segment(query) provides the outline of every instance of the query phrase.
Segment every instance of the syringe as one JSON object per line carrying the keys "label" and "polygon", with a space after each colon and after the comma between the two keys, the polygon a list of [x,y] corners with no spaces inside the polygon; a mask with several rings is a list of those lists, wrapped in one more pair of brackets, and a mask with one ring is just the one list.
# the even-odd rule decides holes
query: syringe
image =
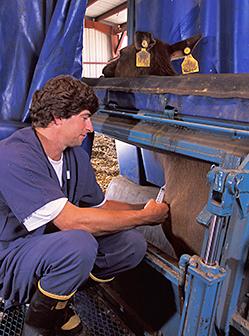
{"label": "syringe", "polygon": [[156,198],[156,202],[158,203],[162,203],[164,200],[165,193],[166,189],[166,184],[164,184],[160,189]]}

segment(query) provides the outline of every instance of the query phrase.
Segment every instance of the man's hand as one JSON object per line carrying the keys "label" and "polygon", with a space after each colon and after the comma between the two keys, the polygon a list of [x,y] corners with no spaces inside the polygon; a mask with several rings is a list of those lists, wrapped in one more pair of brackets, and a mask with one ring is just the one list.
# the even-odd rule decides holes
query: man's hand
{"label": "man's hand", "polygon": [[159,224],[164,222],[168,215],[169,207],[167,203],[159,203],[154,200],[155,199],[150,199],[146,204],[144,207],[143,211],[146,212],[146,216],[147,214],[149,221],[151,222],[151,226],[153,224]]}

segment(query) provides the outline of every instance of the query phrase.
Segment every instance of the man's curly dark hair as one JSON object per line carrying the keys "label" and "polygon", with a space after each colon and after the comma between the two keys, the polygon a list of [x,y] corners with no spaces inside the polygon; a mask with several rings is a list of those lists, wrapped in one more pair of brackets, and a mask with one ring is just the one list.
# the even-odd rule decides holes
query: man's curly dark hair
{"label": "man's curly dark hair", "polygon": [[80,80],[68,75],[61,75],[49,80],[41,89],[36,91],[33,95],[30,110],[30,114],[32,125],[32,127],[39,127],[46,128],[55,117],[60,117],[66,119],[70,118],[71,116],[79,114],[82,110],[88,110],[91,114],[95,113],[99,106],[97,98],[92,88]]}

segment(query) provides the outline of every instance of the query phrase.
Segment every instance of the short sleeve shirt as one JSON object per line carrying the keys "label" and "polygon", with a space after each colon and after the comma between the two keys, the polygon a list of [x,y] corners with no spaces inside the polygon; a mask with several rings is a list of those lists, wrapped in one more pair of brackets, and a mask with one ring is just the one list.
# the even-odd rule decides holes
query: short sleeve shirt
{"label": "short sleeve shirt", "polygon": [[23,221],[35,211],[51,201],[64,197],[67,197],[69,201],[75,205],[94,206],[100,204],[104,199],[104,195],[96,181],[94,173],[87,154],[81,147],[68,148],[64,151],[63,174],[63,183],[61,188],[58,178],[41,145],[34,131],[31,127],[27,127],[16,132],[7,139],[0,141],[0,243],[9,242],[29,234],[35,235],[41,234],[45,231],[45,226],[37,229],[30,233],[25,228]]}

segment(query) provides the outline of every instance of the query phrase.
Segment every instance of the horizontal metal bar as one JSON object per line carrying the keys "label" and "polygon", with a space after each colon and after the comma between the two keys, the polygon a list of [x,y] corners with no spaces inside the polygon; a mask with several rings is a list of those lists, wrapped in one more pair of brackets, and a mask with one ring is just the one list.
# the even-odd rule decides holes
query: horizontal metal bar
{"label": "horizontal metal bar", "polygon": [[119,115],[112,116],[105,113],[96,113],[93,117],[93,123],[95,131],[105,134],[118,140],[155,151],[164,152],[172,152],[196,158],[220,165],[224,163],[233,162],[233,167],[237,167],[240,162],[241,158],[248,154],[249,139],[232,139],[227,135],[219,135],[208,132],[200,134],[196,129],[189,132],[188,129],[180,127],[170,127],[166,124],[152,123],[137,120],[129,118],[123,118]]}
{"label": "horizontal metal bar", "polygon": [[234,314],[231,321],[231,325],[238,331],[243,335],[245,336],[249,336],[249,321],[245,319],[238,313],[238,312]]}
{"label": "horizontal metal bar", "polygon": [[[228,128],[234,129],[238,130],[236,129],[247,131],[249,132],[249,123],[229,122],[225,120],[217,120],[206,118],[202,118],[194,116],[176,115],[175,120],[180,120],[188,122],[194,122],[194,123],[210,125]],[[235,126],[236,124],[237,126],[237,127]]]}
{"label": "horizontal metal bar", "polygon": [[168,124],[174,126],[178,126],[185,127],[191,129],[201,130],[203,131],[216,133],[223,134],[228,134],[232,136],[234,138],[249,138],[249,131],[233,128],[228,128],[219,126],[203,124],[199,124],[191,122],[175,120],[176,119],[168,119],[161,117],[157,117],[151,116],[145,113],[136,113],[138,114],[124,112],[120,111],[120,112],[112,110],[100,109],[99,110],[100,113],[106,113],[110,115],[115,115],[128,117],[133,119],[140,120],[148,122],[155,122],[163,124]]}
{"label": "horizontal metal bar", "polygon": [[[233,98],[249,99],[249,74],[218,74],[201,74],[178,76],[145,76],[138,78],[130,77],[122,78],[124,77],[103,78],[105,77],[95,78],[92,84],[96,90],[105,90],[120,91],[132,93],[139,92],[149,94],[173,94],[179,96],[197,96],[227,99],[228,98],[235,99]],[[87,82],[88,78],[82,79]]]}
{"label": "horizontal metal bar", "polygon": [[149,247],[145,257],[145,261],[152,267],[155,269],[171,282],[178,286],[181,272],[181,270],[172,263],[155,251],[153,248]]}

